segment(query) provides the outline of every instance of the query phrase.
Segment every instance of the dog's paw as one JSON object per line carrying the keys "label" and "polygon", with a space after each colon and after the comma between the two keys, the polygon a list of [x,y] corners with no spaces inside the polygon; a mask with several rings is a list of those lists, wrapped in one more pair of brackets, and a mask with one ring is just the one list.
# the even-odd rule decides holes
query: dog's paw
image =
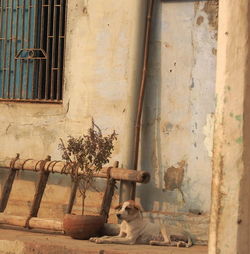
{"label": "dog's paw", "polygon": [[151,245],[162,246],[172,246],[172,243],[171,242],[161,241],[152,240],[148,243]]}
{"label": "dog's paw", "polygon": [[178,241],[180,242],[177,242],[177,247],[185,247],[187,248],[191,247],[192,244],[182,241]]}
{"label": "dog's paw", "polygon": [[100,238],[96,238],[95,241],[96,244],[100,244],[105,243],[105,240]]}
{"label": "dog's paw", "polygon": [[88,240],[97,244],[100,244],[105,242],[104,239],[96,237],[92,237]]}
{"label": "dog's paw", "polygon": [[151,240],[149,243],[151,245],[157,245],[157,243],[158,241]]}
{"label": "dog's paw", "polygon": [[93,237],[89,238],[89,241],[94,242],[96,242],[97,237]]}

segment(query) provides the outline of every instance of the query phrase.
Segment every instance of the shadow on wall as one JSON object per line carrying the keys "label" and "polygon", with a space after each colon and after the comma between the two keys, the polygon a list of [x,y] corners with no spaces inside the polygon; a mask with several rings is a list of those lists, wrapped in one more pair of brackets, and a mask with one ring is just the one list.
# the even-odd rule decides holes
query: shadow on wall
{"label": "shadow on wall", "polygon": [[[200,206],[201,202],[198,195],[193,195],[191,200],[186,197],[190,195],[190,181],[184,175],[188,166],[186,162],[181,160],[175,165],[167,165],[168,169],[164,172],[164,158],[163,154],[164,148],[161,141],[162,134],[161,117],[168,115],[168,109],[161,107],[167,103],[164,103],[164,93],[169,92],[164,85],[167,79],[165,73],[170,60],[166,55],[162,43],[165,38],[176,28],[174,21],[178,21],[183,22],[180,24],[186,24],[183,29],[188,29],[185,37],[191,40],[186,42],[190,45],[186,50],[183,58],[181,52],[178,56],[178,59],[189,59],[189,54],[193,41],[193,37],[188,34],[190,28],[196,30],[197,35],[203,36],[199,29],[199,23],[196,28],[192,27],[199,17],[193,16],[192,11],[196,9],[199,2],[206,2],[206,7],[209,4],[216,3],[216,0],[208,1],[167,1],[168,2],[174,2],[183,4],[176,13],[180,15],[175,18],[172,13],[170,25],[168,28],[169,20],[164,21],[166,10],[162,3],[167,3],[165,1],[157,0],[154,11],[152,35],[150,43],[149,66],[147,76],[147,82],[145,94],[141,143],[141,169],[150,171],[151,175],[151,182],[146,185],[138,185],[137,192],[137,197],[139,197],[142,205],[146,211],[150,211],[154,210],[161,211],[166,211],[166,204],[169,212],[191,212],[197,210],[196,214],[202,213]],[[178,74],[184,72],[184,84],[193,73],[192,66],[188,72],[180,69]],[[175,31],[171,39],[176,42],[182,38],[182,30]],[[182,191],[184,177],[185,179],[185,184],[186,203]],[[167,132],[173,128],[172,124],[168,123],[165,127]],[[182,50],[183,44],[178,43],[178,47],[176,46],[175,51]],[[196,60],[197,54],[192,57],[192,61]],[[191,2],[186,8],[185,2]],[[199,96],[199,92],[192,96]],[[175,87],[170,91],[175,92]],[[185,13],[186,9],[191,13]],[[204,55],[198,56],[203,59]],[[189,63],[184,62],[183,66]],[[181,106],[186,105],[179,103]],[[184,113],[181,117],[185,117]],[[180,102],[181,99],[177,96]],[[188,150],[188,145],[185,150]],[[191,183],[193,185],[194,179]],[[202,11],[206,12],[203,8]],[[161,58],[165,55],[164,59]]]}
{"label": "shadow on wall", "polygon": [[[161,75],[161,37],[161,31],[162,9],[161,1],[156,1],[153,16],[152,31],[150,43],[149,56],[148,69],[145,94],[144,104],[143,121],[141,143],[141,168],[144,170],[154,169],[159,171],[157,172],[159,179],[163,179],[159,165],[162,165],[161,156],[161,145],[159,141],[160,139],[160,126],[161,104],[161,82],[162,84]],[[149,184],[137,186],[137,194],[140,199],[142,205],[145,210],[152,210],[153,208],[154,201],[161,201],[162,190],[156,187],[153,173],[151,170],[151,180]],[[160,200],[156,200],[158,196]]]}

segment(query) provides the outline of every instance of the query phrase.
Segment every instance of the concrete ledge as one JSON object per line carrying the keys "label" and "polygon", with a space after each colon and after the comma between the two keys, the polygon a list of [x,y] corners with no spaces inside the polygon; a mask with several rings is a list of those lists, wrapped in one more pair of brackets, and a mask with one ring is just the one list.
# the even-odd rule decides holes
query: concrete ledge
{"label": "concrete ledge", "polygon": [[203,246],[194,246],[190,248],[184,248],[162,247],[143,245],[134,245],[130,246],[124,245],[99,245],[89,242],[90,241],[75,240],[63,235],[48,234],[44,233],[39,233],[23,230],[4,229],[0,228],[0,254],[72,254],[153,254],[207,254],[207,247]]}

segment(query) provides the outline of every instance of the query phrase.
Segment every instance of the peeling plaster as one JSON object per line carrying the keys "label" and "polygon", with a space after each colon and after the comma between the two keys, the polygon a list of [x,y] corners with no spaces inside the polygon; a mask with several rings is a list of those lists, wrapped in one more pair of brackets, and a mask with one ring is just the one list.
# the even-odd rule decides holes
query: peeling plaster
{"label": "peeling plaster", "polygon": [[207,115],[206,125],[203,128],[203,134],[205,135],[204,144],[207,150],[208,154],[209,157],[212,158],[213,142],[214,123],[214,113],[212,113]]}
{"label": "peeling plaster", "polygon": [[184,193],[183,193],[182,189],[182,185],[184,177],[185,168],[187,167],[187,164],[185,160],[181,160],[183,161],[178,162],[176,166],[172,166],[167,169],[164,175],[165,189],[170,191],[179,190],[181,197],[182,202],[185,203]]}
{"label": "peeling plaster", "polygon": [[181,188],[184,176],[184,169],[186,166],[186,162],[184,161],[178,162],[176,166],[172,166],[167,169],[164,175],[165,187],[166,190],[170,190],[173,191],[173,190]]}
{"label": "peeling plaster", "polygon": [[217,0],[214,0],[210,1],[206,1],[202,10],[206,13],[208,17],[209,25],[215,30],[217,30],[218,26],[218,17],[219,1]]}

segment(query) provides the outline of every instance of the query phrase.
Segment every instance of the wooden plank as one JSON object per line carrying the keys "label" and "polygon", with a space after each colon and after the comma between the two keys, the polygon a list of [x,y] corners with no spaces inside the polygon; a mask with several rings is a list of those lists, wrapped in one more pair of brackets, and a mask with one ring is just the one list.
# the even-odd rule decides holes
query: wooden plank
{"label": "wooden plank", "polygon": [[[105,191],[103,198],[101,207],[100,214],[101,215],[104,217],[105,221],[106,222],[107,222],[109,215],[110,208],[111,204],[115,189],[116,185],[116,180],[110,177],[110,173],[109,171],[108,173],[109,175],[108,175],[106,188]],[[113,166],[114,168],[118,168],[120,162],[116,161]]]}

